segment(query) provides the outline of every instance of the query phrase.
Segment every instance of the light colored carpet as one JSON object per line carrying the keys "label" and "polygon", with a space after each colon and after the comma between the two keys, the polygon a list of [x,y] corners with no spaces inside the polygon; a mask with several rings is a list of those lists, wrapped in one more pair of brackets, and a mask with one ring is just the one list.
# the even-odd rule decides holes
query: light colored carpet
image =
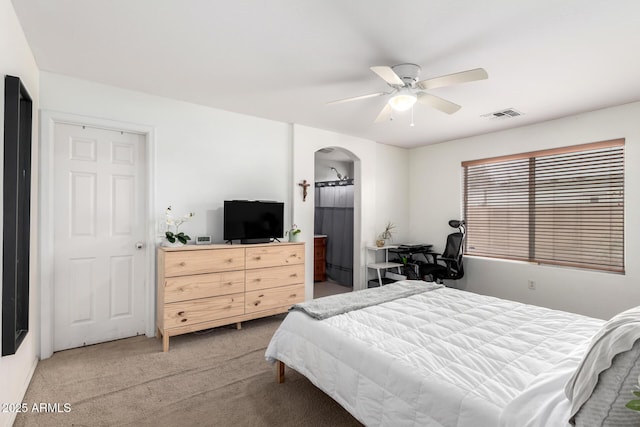
{"label": "light colored carpet", "polygon": [[184,335],[171,338],[169,353],[161,353],[161,340],[137,337],[59,352],[39,363],[24,399],[30,408],[34,402],[58,403],[63,412],[65,403],[70,404],[70,412],[48,413],[24,413],[17,416],[15,426],[308,426],[361,426],[358,422],[334,401],[293,370],[287,368],[285,384],[275,383],[275,368],[264,360],[264,352],[273,333],[284,317],[280,315],[243,323],[241,331],[231,327],[216,328],[206,333]]}

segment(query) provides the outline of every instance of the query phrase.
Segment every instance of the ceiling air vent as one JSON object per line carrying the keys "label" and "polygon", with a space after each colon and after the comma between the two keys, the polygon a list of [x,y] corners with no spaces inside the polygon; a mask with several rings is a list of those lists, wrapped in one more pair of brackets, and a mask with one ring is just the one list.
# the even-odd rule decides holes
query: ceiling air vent
{"label": "ceiling air vent", "polygon": [[512,108],[502,110],[482,115],[482,117],[486,117],[492,119],[505,119],[520,116],[524,114],[517,110]]}

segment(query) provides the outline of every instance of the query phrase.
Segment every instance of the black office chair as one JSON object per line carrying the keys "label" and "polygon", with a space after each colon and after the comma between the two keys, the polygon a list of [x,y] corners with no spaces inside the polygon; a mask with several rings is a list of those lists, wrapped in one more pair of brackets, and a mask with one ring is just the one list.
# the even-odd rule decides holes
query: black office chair
{"label": "black office chair", "polygon": [[421,274],[424,279],[440,283],[445,279],[454,280],[458,280],[464,276],[463,257],[463,251],[466,232],[466,228],[464,220],[450,220],[449,225],[454,228],[458,228],[459,231],[448,235],[445,248],[443,254],[433,254],[434,263],[423,264],[421,267]]}

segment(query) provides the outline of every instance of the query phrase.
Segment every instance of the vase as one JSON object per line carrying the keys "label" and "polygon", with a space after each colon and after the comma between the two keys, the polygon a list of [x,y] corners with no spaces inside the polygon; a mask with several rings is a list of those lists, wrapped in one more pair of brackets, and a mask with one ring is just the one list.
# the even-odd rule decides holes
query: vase
{"label": "vase", "polygon": [[375,241],[377,247],[383,247],[385,244],[385,239],[377,239],[376,242]]}
{"label": "vase", "polygon": [[294,233],[289,233],[289,242],[299,242],[299,234],[301,233],[292,234]]}
{"label": "vase", "polygon": [[178,240],[176,238],[176,241],[172,243],[165,238],[165,239],[162,240],[161,245],[163,247],[181,247],[185,245]]}

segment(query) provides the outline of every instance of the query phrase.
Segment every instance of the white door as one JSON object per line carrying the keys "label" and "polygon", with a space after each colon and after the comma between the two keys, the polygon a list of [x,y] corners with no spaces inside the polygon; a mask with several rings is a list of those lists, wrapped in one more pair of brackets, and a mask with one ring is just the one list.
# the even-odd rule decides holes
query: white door
{"label": "white door", "polygon": [[58,123],[55,127],[54,152],[54,285],[54,351],[137,335],[145,332],[145,232],[146,168],[144,135]]}

